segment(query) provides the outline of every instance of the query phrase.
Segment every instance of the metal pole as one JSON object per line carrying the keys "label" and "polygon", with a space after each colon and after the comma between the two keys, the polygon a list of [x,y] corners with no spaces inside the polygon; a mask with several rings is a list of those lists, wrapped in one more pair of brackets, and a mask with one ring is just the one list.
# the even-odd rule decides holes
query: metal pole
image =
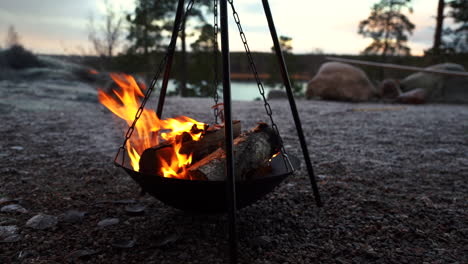
{"label": "metal pole", "polygon": [[182,17],[184,12],[184,0],[179,0],[178,3],[174,25],[173,29],[170,43],[168,49],[167,60],[161,90],[156,112],[158,117],[162,119],[162,114],[167,88],[174,54],[180,26]]}
{"label": "metal pole", "polygon": [[319,208],[322,204],[315,177],[306,142],[302,128],[301,122],[293,95],[291,85],[286,66],[277,35],[268,1],[269,0],[262,0],[263,5],[269,28],[274,45],[275,50],[278,60],[283,81],[285,87],[296,128],[300,142],[308,173],[317,205]]}
{"label": "metal pole", "polygon": [[236,219],[236,195],[234,171],[233,142],[232,117],[231,113],[232,109],[230,79],[230,65],[229,42],[228,25],[227,4],[227,0],[221,0],[220,3],[221,40],[222,54],[223,80],[223,95],[224,109],[225,131],[226,167],[225,165],[226,183],[226,188],[229,228],[229,236],[230,258],[230,263],[237,263],[237,242]]}

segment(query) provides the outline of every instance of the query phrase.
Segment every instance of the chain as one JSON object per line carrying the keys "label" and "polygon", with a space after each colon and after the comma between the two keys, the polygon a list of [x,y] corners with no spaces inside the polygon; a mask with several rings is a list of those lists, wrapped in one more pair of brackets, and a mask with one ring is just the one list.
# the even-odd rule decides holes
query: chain
{"label": "chain", "polygon": [[213,47],[214,65],[214,92],[213,97],[215,105],[213,112],[215,120],[215,124],[219,123],[218,122],[219,108],[217,107],[219,99],[218,90],[219,83],[218,78],[218,58],[219,54],[218,45],[218,33],[219,29],[218,24],[218,0],[214,0],[213,10],[214,10],[214,43]]}
{"label": "chain", "polygon": [[281,153],[286,166],[287,168],[288,164],[292,170],[293,168],[286,151],[284,147],[283,141],[280,134],[277,126],[273,119],[271,107],[267,100],[265,96],[265,92],[264,87],[260,79],[249,47],[247,41],[245,34],[240,23],[239,16],[234,6],[233,0],[227,0],[232,8],[233,17],[238,28],[241,40],[243,43],[245,51],[249,61],[249,65],[251,70],[254,75],[260,95],[261,95],[264,103],[264,107],[266,112],[270,119],[273,130],[279,141]]}
{"label": "chain", "polygon": [[[115,157],[114,162],[115,164],[119,164],[116,162],[122,151],[122,157],[121,166],[125,165],[124,164],[125,158],[126,145],[128,141],[132,135],[135,129],[136,124],[144,110],[146,104],[153,91],[155,86],[157,86],[157,82],[164,67],[166,65],[169,54],[175,49],[175,42],[170,44],[163,58],[160,63],[147,91],[146,90],[145,95],[136,113],[132,124],[127,131],[125,135],[125,138]],[[178,28],[178,32],[182,31],[182,26],[191,10],[194,4],[194,0],[190,0],[190,1],[187,5],[185,13],[183,15],[182,22]]]}

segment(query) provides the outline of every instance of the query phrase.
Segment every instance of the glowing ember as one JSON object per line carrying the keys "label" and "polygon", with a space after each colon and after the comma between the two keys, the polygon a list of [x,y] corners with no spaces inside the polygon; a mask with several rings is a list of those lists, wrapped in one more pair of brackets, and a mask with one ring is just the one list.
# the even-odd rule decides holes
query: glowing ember
{"label": "glowing ember", "polygon": [[[130,159],[131,165],[135,171],[139,171],[139,162],[141,154],[146,149],[158,145],[160,138],[173,143],[173,155],[169,161],[161,160],[161,173],[164,177],[181,178],[186,178],[186,167],[192,163],[192,154],[180,154],[179,152],[182,146],[182,135],[185,131],[193,140],[197,141],[201,139],[205,124],[185,116],[175,118],[163,119],[159,119],[153,110],[144,109],[141,116],[136,124],[134,133],[127,142],[126,146]],[[119,85],[121,91],[113,90],[114,95],[105,93],[102,89],[98,89],[98,98],[100,102],[116,115],[126,121],[129,126],[131,126],[141,103],[144,93],[132,76],[124,74],[111,74],[112,79]]]}
{"label": "glowing ember", "polygon": [[94,69],[89,69],[88,71],[89,73],[94,75],[100,73]]}

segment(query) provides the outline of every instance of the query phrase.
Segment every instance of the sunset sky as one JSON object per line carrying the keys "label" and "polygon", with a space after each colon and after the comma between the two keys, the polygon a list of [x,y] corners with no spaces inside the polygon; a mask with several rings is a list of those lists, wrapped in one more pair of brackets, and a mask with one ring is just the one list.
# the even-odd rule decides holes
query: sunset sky
{"label": "sunset sky", "polygon": [[[370,7],[378,0],[356,0],[352,1],[344,0],[270,0],[270,4],[279,36],[285,35],[293,38],[293,53],[308,53],[320,49],[325,53],[348,54],[356,54],[363,50],[370,41],[357,34],[358,23],[369,15]],[[102,16],[104,9],[103,0],[0,0],[0,46],[4,46],[8,26],[13,25],[20,36],[21,44],[37,53],[64,54],[90,52],[91,46],[87,37],[87,31],[88,18],[92,13],[97,18]],[[260,0],[234,0],[235,4],[252,50],[259,51],[269,51],[272,45]],[[410,20],[415,24],[416,28],[409,42],[413,55],[419,55],[432,44],[437,4],[437,0],[413,0],[414,13],[409,15]],[[231,16],[230,21],[231,50],[242,50],[243,47]],[[134,0],[113,0],[113,5],[128,13],[133,10]],[[207,21],[212,21],[211,16]]]}

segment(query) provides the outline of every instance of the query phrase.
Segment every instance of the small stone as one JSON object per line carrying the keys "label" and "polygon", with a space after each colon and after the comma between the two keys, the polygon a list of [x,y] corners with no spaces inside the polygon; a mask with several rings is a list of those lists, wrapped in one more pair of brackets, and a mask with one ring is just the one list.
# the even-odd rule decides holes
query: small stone
{"label": "small stone", "polygon": [[54,227],[58,222],[57,217],[49,215],[43,214],[39,214],[31,218],[26,222],[26,226],[34,229],[41,230],[42,230]]}
{"label": "small stone", "polygon": [[21,236],[17,234],[9,236],[4,239],[0,241],[2,243],[11,243],[16,242],[21,240]]}
{"label": "small stone", "polygon": [[35,256],[37,255],[37,252],[33,250],[23,250],[25,251],[20,251],[18,255],[18,259],[20,259],[20,260]]}
{"label": "small stone", "polygon": [[287,93],[285,91],[276,89],[273,89],[269,91],[267,97],[268,100],[283,99],[287,99]]}
{"label": "small stone", "polygon": [[121,199],[123,200],[119,200],[113,201],[113,203],[118,204],[132,204],[136,203],[136,200],[134,199]]}
{"label": "small stone", "polygon": [[145,212],[146,206],[145,206],[141,204],[132,204],[134,205],[129,205],[125,207],[125,210],[128,215],[135,216],[139,216],[144,214]]}
{"label": "small stone", "polygon": [[4,206],[0,209],[1,212],[14,213],[26,213],[28,212],[25,208],[20,205],[16,204],[12,204]]}
{"label": "small stone", "polygon": [[259,236],[251,240],[250,244],[255,247],[264,247],[271,243],[272,241],[272,239],[268,236]]}
{"label": "small stone", "polygon": [[171,233],[171,234],[161,237],[156,240],[155,245],[157,247],[162,247],[175,242],[179,239],[179,234],[175,233]]}
{"label": "small stone", "polygon": [[117,218],[106,218],[108,219],[104,219],[100,221],[99,221],[97,225],[100,227],[106,227],[112,225],[118,224],[119,223],[119,219]]}
{"label": "small stone", "polygon": [[13,225],[8,225],[10,226],[0,226],[0,242],[3,243],[7,243],[16,242],[20,240],[21,238],[19,234],[18,233],[19,229],[17,226]]}
{"label": "small stone", "polygon": [[82,222],[83,219],[87,212],[74,210],[69,210],[62,214],[61,216],[61,220],[68,223],[78,223]]}
{"label": "small stone", "polygon": [[136,245],[136,240],[134,239],[130,239],[132,240],[117,240],[112,243],[112,246],[116,248],[126,249],[134,247],[135,243]]}
{"label": "small stone", "polygon": [[13,218],[4,217],[0,217],[0,226],[9,225],[16,224],[17,222],[17,220]]}
{"label": "small stone", "polygon": [[20,151],[24,149],[24,147],[20,146],[11,146],[13,147],[9,147],[11,148],[9,149],[16,150]]}
{"label": "small stone", "polygon": [[66,258],[66,259],[71,260],[75,260],[80,258],[84,258],[98,253],[99,251],[87,249],[83,249],[81,250],[77,250],[70,253]]}
{"label": "small stone", "polygon": [[1,198],[0,199],[0,205],[6,204],[11,202],[14,200],[7,197],[3,197]]}

